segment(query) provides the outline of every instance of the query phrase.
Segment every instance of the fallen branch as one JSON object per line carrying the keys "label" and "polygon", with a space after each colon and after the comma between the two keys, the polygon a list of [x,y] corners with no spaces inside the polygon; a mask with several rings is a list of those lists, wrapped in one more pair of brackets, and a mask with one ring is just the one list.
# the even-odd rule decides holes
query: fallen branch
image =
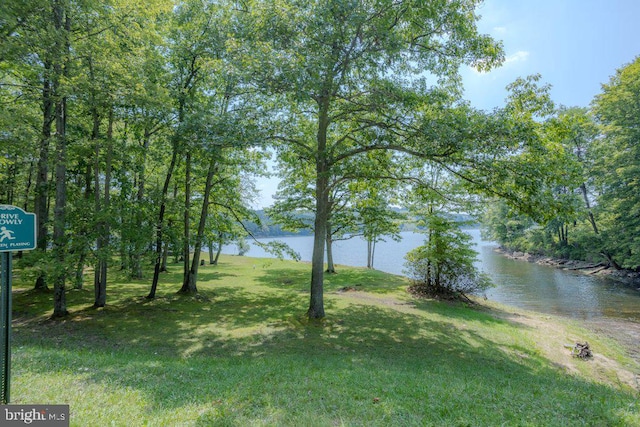
{"label": "fallen branch", "polygon": [[595,274],[601,271],[608,269],[610,267],[607,265],[605,266],[604,266],[593,271],[589,272],[589,274]]}
{"label": "fallen branch", "polygon": [[584,265],[568,268],[565,270],[573,271],[590,269],[599,267],[608,268],[608,265],[601,263],[597,263],[599,264],[592,264]]}

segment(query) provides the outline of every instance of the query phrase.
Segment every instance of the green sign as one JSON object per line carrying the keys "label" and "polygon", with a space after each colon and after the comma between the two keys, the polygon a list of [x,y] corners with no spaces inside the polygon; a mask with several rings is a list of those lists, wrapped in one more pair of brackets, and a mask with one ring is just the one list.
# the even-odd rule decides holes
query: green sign
{"label": "green sign", "polygon": [[15,206],[9,205],[0,205],[0,252],[21,251],[36,249],[36,217],[34,213],[28,213]]}
{"label": "green sign", "polygon": [[28,213],[17,207],[10,205],[0,205],[0,404],[8,404],[10,392],[11,352],[11,333],[12,311],[11,297],[12,279],[12,251],[20,251],[36,249],[36,216],[32,213]]}

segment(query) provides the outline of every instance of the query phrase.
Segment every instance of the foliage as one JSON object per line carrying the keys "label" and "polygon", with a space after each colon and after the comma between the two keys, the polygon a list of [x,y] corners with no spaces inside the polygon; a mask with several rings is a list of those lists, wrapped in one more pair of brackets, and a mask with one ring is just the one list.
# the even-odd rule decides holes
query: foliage
{"label": "foliage", "polygon": [[236,244],[238,251],[238,256],[243,256],[249,251],[251,247],[243,237],[241,237],[236,240]]}
{"label": "foliage", "polygon": [[[276,155],[282,186],[272,213],[285,229],[309,228],[315,232],[309,311],[310,317],[323,317],[324,250],[330,251],[332,241],[364,233],[370,244],[371,264],[376,240],[397,235],[398,219],[390,205],[410,205],[412,192],[452,211],[470,213],[480,194],[506,201],[504,211],[493,216],[495,238],[511,246],[581,258],[603,259],[612,266],[640,267],[638,208],[638,59],[618,71],[594,102],[592,110],[554,108],[549,89],[536,74],[511,83],[505,107],[491,112],[476,111],[463,100],[458,69],[464,64],[485,70],[499,65],[504,56],[500,43],[477,31],[479,1],[341,1],[256,0],[242,1],[155,0],[137,4],[125,1],[16,0],[0,6],[0,202],[17,205],[38,214],[38,252],[27,255],[35,268],[30,272],[38,289],[55,286],[55,315],[64,315],[68,281],[77,289],[87,282],[86,271],[93,271],[97,305],[104,305],[109,274],[120,269],[141,280],[146,262],[155,261],[151,298],[171,255],[183,259],[184,285],[195,293],[201,246],[235,240],[251,232],[252,177],[264,175],[265,145]],[[288,249],[274,243],[273,250],[281,254]],[[432,170],[438,170],[442,179],[430,179]]]}
{"label": "foliage", "polygon": [[435,214],[426,219],[427,235],[425,244],[410,251],[406,254],[405,272],[414,282],[412,289],[413,293],[457,298],[462,297],[466,298],[466,294],[475,294],[483,292],[492,285],[488,277],[478,271],[474,264],[477,254],[471,247],[471,236],[460,229],[459,225],[439,215]]}
{"label": "foliage", "polygon": [[603,92],[594,99],[594,112],[598,121],[603,127],[604,137],[598,141],[596,149],[596,162],[597,180],[602,193],[599,198],[598,212],[603,218],[603,232],[607,248],[619,261],[622,266],[630,268],[640,268],[640,191],[640,144],[640,103],[640,56],[633,61],[618,70],[608,84],[603,85]]}
{"label": "foliage", "polygon": [[603,85],[603,92],[594,99],[592,111],[582,108],[563,108],[546,110],[547,115],[538,120],[539,134],[547,147],[557,146],[552,158],[545,157],[545,174],[551,178],[545,184],[550,203],[545,206],[540,204],[532,211],[516,204],[492,201],[484,212],[483,223],[488,236],[509,249],[544,254],[555,257],[586,260],[616,268],[637,269],[640,265],[640,253],[637,236],[640,231],[637,214],[640,204],[637,188],[639,156],[637,146],[638,135],[637,128],[638,106],[636,101],[640,96],[640,58],[620,69],[608,84]]}

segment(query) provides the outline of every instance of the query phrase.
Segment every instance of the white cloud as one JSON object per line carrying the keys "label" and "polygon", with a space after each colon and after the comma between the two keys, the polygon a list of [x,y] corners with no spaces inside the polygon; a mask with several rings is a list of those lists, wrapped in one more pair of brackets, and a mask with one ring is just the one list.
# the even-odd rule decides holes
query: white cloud
{"label": "white cloud", "polygon": [[529,56],[529,52],[527,51],[518,51],[514,53],[514,54],[506,56],[504,63],[506,64],[518,62],[523,62],[527,60]]}

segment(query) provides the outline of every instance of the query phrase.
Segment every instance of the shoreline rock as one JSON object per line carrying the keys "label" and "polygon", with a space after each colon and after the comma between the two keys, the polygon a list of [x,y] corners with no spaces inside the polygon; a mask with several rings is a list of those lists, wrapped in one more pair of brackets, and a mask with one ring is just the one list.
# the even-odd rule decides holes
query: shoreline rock
{"label": "shoreline rock", "polygon": [[630,270],[617,270],[603,263],[596,264],[584,261],[554,258],[547,256],[526,253],[524,252],[507,250],[503,247],[499,247],[494,250],[507,258],[521,261],[525,261],[569,271],[573,271],[587,275],[593,275],[618,281],[628,285],[635,286],[640,292],[640,273]]}

